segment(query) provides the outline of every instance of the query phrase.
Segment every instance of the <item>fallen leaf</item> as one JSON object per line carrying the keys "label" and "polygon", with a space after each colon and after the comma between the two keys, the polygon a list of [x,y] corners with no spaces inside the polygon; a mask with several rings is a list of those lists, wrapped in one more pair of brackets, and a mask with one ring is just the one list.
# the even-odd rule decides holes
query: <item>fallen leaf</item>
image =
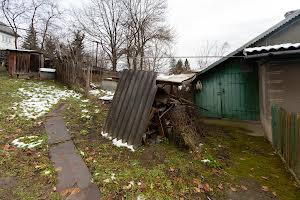
{"label": "fallen leaf", "polygon": [[201,193],[201,189],[197,187],[194,187],[195,194],[196,193]]}
{"label": "fallen leaf", "polygon": [[176,170],[172,167],[170,167],[169,170],[170,172],[174,172]]}
{"label": "fallen leaf", "polygon": [[240,158],[240,160],[245,161],[247,159],[244,158]]}
{"label": "fallen leaf", "polygon": [[237,190],[236,188],[232,187],[229,188],[234,192],[238,191]]}
{"label": "fallen leaf", "polygon": [[63,197],[68,197],[68,196],[76,194],[80,192],[80,189],[78,188],[69,188],[67,189],[62,191],[61,194]]}
{"label": "fallen leaf", "polygon": [[62,171],[62,167],[59,167],[54,169],[56,170],[54,171],[58,172]]}
{"label": "fallen leaf", "polygon": [[276,198],[277,194],[276,192],[272,192],[272,193]]}
{"label": "fallen leaf", "polygon": [[262,186],[262,190],[266,192],[269,192],[269,188],[266,186]]}
{"label": "fallen leaf", "polygon": [[91,161],[95,158],[91,157],[89,157],[85,159],[87,162]]}
{"label": "fallen leaf", "polygon": [[224,189],[222,184],[220,183],[218,186],[219,189],[222,190]]}
{"label": "fallen leaf", "polygon": [[17,130],[16,128],[16,133],[21,133],[22,130],[18,128]]}
{"label": "fallen leaf", "polygon": [[245,191],[249,190],[248,189],[246,186],[242,185],[241,184],[241,189]]}
{"label": "fallen leaf", "polygon": [[204,184],[203,188],[206,192],[210,192],[214,190],[208,185],[210,184]]}
{"label": "fallen leaf", "polygon": [[4,144],[3,150],[6,151],[15,151],[16,149],[16,147],[9,145],[11,144],[6,144],[5,146]]}
{"label": "fallen leaf", "polygon": [[261,176],[262,179],[269,180],[269,178],[264,176]]}
{"label": "fallen leaf", "polygon": [[197,185],[199,188],[199,186],[201,183],[202,182],[198,179],[193,179],[193,183]]}

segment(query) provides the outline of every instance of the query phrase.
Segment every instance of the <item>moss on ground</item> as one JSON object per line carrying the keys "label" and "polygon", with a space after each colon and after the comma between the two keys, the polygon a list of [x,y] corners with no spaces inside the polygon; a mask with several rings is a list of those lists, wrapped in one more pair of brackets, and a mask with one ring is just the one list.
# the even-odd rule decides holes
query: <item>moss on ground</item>
{"label": "moss on ground", "polygon": [[[43,125],[43,119],[31,120],[26,120],[20,117],[14,115],[16,111],[12,109],[14,103],[20,102],[22,100],[16,93],[17,89],[24,88],[27,83],[36,82],[38,81],[34,81],[11,79],[5,74],[0,74],[0,199],[8,200],[15,199],[20,199],[24,200],[31,199],[59,199],[59,195],[54,190],[56,183],[56,173],[49,158],[49,149],[46,142],[33,149],[19,149],[10,144],[13,140],[23,136],[36,135],[46,139],[47,137]],[[56,85],[55,83],[49,82],[50,85]]]}
{"label": "moss on ground", "polygon": [[[191,152],[183,149],[179,149],[165,141],[158,145],[141,147],[135,152],[113,146],[111,142],[101,137],[101,129],[105,122],[108,107],[96,99],[91,98],[87,104],[77,100],[67,101],[67,108],[64,114],[65,120],[77,147],[92,173],[94,182],[99,186],[103,199],[134,199],[141,195],[148,199],[205,199],[209,197],[213,199],[228,199],[231,192],[236,190],[236,194],[240,194],[246,189],[254,192],[261,192],[261,200],[266,196],[281,199],[300,199],[300,192],[293,179],[283,166],[281,160],[273,151],[272,147],[265,139],[241,134],[239,129],[231,127],[204,126],[205,136],[202,142],[201,152]],[[83,108],[89,111],[90,119],[81,118]],[[259,187],[259,191],[252,188],[250,181],[255,181]],[[204,159],[212,161],[206,164],[200,161]]]}

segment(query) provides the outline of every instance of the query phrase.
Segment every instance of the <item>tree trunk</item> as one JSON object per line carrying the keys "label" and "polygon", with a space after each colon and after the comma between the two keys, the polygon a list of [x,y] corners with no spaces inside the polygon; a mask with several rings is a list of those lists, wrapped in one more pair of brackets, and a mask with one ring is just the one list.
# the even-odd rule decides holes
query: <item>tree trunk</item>
{"label": "tree trunk", "polygon": [[14,36],[15,38],[14,45],[15,43],[15,48],[18,49],[17,45],[17,41],[18,37],[17,33],[15,32]]}

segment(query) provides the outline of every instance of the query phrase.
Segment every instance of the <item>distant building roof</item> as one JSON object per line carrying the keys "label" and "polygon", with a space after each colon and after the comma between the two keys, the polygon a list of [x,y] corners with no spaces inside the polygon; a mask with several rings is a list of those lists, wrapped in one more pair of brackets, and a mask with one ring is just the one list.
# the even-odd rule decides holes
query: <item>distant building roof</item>
{"label": "distant building roof", "polygon": [[2,22],[0,22],[0,32],[1,32],[14,36],[14,31],[7,25]]}
{"label": "distant building roof", "polygon": [[285,16],[286,18],[266,31],[261,34],[244,45],[221,59],[215,62],[200,72],[201,73],[203,73],[215,67],[223,62],[227,60],[231,57],[235,56],[240,53],[243,52],[244,49],[247,48],[255,43],[268,36],[272,33],[281,28],[288,23],[294,19],[300,16],[300,9],[292,12],[291,12]]}
{"label": "distant building roof", "polygon": [[159,74],[157,77],[157,81],[160,82],[165,82],[170,83],[181,84],[187,81],[193,81],[196,75],[195,73],[191,73],[187,74],[183,74],[169,75]]}
{"label": "distant building roof", "polygon": [[42,54],[40,51],[36,50],[21,49],[0,49],[0,51],[13,51],[18,52],[31,53],[35,53]]}

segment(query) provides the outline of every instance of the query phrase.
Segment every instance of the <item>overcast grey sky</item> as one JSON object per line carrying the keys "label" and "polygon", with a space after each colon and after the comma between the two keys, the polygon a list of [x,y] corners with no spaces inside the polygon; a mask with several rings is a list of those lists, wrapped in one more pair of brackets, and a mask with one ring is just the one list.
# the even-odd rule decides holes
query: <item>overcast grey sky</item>
{"label": "overcast grey sky", "polygon": [[[171,25],[174,29],[176,33],[176,44],[174,50],[175,55],[180,56],[196,56],[200,54],[201,46],[205,45],[206,41],[217,41],[220,43],[228,42],[232,51],[283,19],[286,12],[291,10],[300,9],[300,0],[253,0],[249,1],[237,0],[229,0],[225,1],[219,0],[168,0],[168,19]],[[82,3],[89,0],[61,0],[64,6],[78,6]]]}

